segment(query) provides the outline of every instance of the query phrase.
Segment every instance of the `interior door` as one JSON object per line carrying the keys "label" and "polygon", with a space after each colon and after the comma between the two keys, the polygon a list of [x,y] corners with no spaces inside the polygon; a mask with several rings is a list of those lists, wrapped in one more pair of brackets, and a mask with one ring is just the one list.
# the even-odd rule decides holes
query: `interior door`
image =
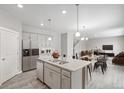
{"label": "interior door", "polygon": [[18,70],[17,71],[18,65],[18,60],[19,62],[18,57],[19,59],[18,52],[19,51],[18,44],[19,44],[18,41],[18,33],[13,31],[8,31],[0,30],[1,35],[0,38],[1,38],[0,41],[1,45],[0,43],[1,48],[0,46],[1,50],[0,52],[1,54],[1,78],[2,82],[3,82],[11,78],[15,75],[16,75]]}

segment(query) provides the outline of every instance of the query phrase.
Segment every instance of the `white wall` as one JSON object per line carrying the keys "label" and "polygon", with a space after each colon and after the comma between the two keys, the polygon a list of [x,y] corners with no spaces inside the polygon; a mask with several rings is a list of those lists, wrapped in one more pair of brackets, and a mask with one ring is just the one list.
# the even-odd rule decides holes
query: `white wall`
{"label": "white wall", "polygon": [[113,51],[116,55],[117,54],[122,51],[124,51],[124,36],[119,36],[121,37],[115,37],[103,38],[89,39],[86,43],[86,49],[93,49],[97,47],[97,48],[102,49],[102,45],[113,45]]}
{"label": "white wall", "polygon": [[28,25],[22,25],[22,28],[23,32],[27,32],[38,33],[46,35],[51,35],[53,37],[52,41],[53,45],[52,43],[52,48],[54,48],[56,50],[61,51],[61,34],[58,32],[51,31],[53,32],[51,33],[48,31],[43,30],[39,28],[30,26]]}
{"label": "white wall", "polygon": [[73,33],[67,32],[69,33],[62,33],[61,36],[61,51],[62,55],[65,54],[68,58],[72,58],[73,54]]}
{"label": "white wall", "polygon": [[68,58],[72,58],[73,54],[73,33],[69,32],[67,34],[67,54]]}
{"label": "white wall", "polygon": [[16,31],[18,31],[20,35],[19,36],[19,42],[20,40],[19,45],[19,61],[18,70],[21,71],[21,50],[22,52],[21,47],[21,37],[22,39],[21,34],[22,34],[21,31],[22,31],[21,28],[21,22],[17,19],[15,18],[17,17],[15,17],[9,13],[7,13],[9,12],[2,9],[0,9],[0,27],[2,27]]}
{"label": "white wall", "polygon": [[113,45],[113,51],[105,51],[108,52],[114,52],[115,54],[115,55],[122,51],[124,51],[124,36],[119,36],[117,37],[112,37],[100,38],[90,39],[87,41],[80,41],[75,47],[75,53],[79,53],[78,54],[83,50],[97,49],[96,48],[96,47],[100,49],[102,49],[102,45]]}
{"label": "white wall", "polygon": [[61,53],[63,56],[63,54],[67,55],[67,33],[62,33],[61,36]]}
{"label": "white wall", "polygon": [[75,46],[75,53],[80,54],[80,53],[82,50],[86,50],[86,42],[85,41],[81,41],[80,39],[79,43]]}

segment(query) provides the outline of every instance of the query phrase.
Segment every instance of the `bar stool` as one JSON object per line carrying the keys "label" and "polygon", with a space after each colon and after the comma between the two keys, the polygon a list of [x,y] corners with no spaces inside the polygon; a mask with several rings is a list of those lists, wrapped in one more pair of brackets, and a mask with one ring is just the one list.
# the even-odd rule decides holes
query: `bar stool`
{"label": "bar stool", "polygon": [[87,68],[89,71],[90,78],[92,78],[92,73],[91,75],[92,69],[92,64],[91,64],[87,66]]}
{"label": "bar stool", "polygon": [[103,75],[105,70],[106,71],[107,66],[106,62],[99,61],[95,63],[94,66],[94,70],[98,68],[100,65]]}

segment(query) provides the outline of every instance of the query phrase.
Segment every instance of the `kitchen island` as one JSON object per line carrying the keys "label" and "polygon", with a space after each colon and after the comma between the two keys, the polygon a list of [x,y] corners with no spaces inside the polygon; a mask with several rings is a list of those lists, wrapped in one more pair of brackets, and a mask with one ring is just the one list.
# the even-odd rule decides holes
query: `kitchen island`
{"label": "kitchen island", "polygon": [[42,82],[48,86],[49,88],[56,89],[82,89],[86,88],[86,86],[88,82],[88,73],[87,66],[91,64],[91,62],[79,60],[70,59],[66,59],[66,61],[62,60],[56,60],[49,58],[39,58],[37,61],[37,78]]}

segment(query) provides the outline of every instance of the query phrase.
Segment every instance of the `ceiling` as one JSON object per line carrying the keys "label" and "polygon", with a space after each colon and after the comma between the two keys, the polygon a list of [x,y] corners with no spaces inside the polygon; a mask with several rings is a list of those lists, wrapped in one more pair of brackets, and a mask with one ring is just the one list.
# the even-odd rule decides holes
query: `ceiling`
{"label": "ceiling", "polygon": [[[20,9],[21,8],[18,8],[16,4],[2,4],[0,7],[1,8],[7,11],[15,16],[22,21],[23,25],[29,25],[35,27],[37,27],[41,29],[48,30],[49,28],[48,22],[48,18],[50,18],[52,19],[51,23],[52,31],[67,32],[69,31],[76,32],[76,6],[72,4],[24,4],[24,8]],[[124,12],[124,5],[122,4],[105,4],[107,5],[101,4],[80,4],[79,7],[79,30],[83,36],[84,35],[87,36],[91,38],[104,37],[113,36],[117,36],[124,35]],[[62,14],[62,10],[66,10],[67,12],[66,14]],[[44,22],[44,26],[39,25]],[[86,26],[85,27],[85,28],[82,27]]]}

